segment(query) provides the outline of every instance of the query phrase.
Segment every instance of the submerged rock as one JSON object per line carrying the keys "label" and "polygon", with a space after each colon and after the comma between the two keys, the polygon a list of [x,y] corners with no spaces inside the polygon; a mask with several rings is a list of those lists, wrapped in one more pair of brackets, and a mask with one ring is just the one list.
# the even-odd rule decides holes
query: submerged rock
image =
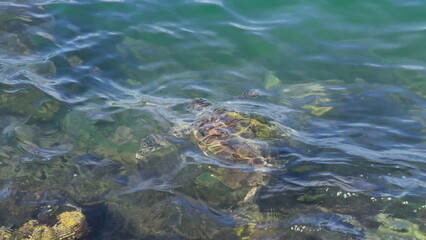
{"label": "submerged rock", "polygon": [[56,221],[53,225],[41,223],[37,220],[30,220],[18,229],[0,228],[0,239],[7,240],[76,240],[81,238],[87,235],[88,229],[86,219],[84,215],[79,211],[70,211],[68,212],[63,212],[57,217]]}
{"label": "submerged rock", "polygon": [[387,239],[392,240],[403,239],[407,239],[426,240],[426,232],[421,230],[419,225],[409,221],[405,219],[395,218],[387,214],[380,213],[376,217],[377,221],[381,224],[376,231],[371,231],[369,235],[369,239]]}

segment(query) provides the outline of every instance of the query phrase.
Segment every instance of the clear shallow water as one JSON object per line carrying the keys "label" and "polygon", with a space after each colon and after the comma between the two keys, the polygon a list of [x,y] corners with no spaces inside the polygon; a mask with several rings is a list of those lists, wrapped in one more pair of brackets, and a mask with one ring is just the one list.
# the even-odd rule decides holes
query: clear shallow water
{"label": "clear shallow water", "polygon": [[[38,218],[56,206],[74,205],[82,208],[88,219],[91,231],[87,239],[425,239],[425,188],[426,56],[424,49],[426,22],[424,1],[382,1],[373,2],[309,1],[161,1],[90,1],[0,2],[0,127],[2,131],[0,153],[0,225],[15,228],[32,218]],[[205,155],[190,138],[174,138],[171,145],[140,161],[135,158],[142,138],[197,120],[197,116],[186,109],[190,100],[199,97],[206,98],[216,107],[264,117],[287,134],[285,140],[265,142],[278,164],[273,168],[262,170],[267,179],[250,203],[240,204],[252,187],[245,184],[232,188],[232,182],[239,177],[261,171],[250,166],[229,164]],[[263,95],[255,99],[234,98],[252,89],[257,89]]]}

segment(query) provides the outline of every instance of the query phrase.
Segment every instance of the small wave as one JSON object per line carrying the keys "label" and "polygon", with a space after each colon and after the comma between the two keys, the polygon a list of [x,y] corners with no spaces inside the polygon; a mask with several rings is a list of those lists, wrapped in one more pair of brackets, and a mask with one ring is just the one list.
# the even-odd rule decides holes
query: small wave
{"label": "small wave", "polygon": [[260,27],[248,26],[237,23],[232,22],[228,24],[230,24],[230,25],[235,27],[238,28],[245,30],[254,31],[262,31],[270,29],[266,27]]}

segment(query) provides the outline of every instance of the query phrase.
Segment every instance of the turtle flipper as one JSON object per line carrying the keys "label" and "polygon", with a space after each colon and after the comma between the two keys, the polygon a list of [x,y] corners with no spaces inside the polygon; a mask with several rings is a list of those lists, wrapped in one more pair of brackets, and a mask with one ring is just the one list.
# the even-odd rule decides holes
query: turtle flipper
{"label": "turtle flipper", "polygon": [[142,139],[140,149],[136,154],[136,159],[138,160],[142,160],[146,157],[145,156],[163,147],[170,145],[170,144],[166,138],[162,135],[154,133]]}
{"label": "turtle flipper", "polygon": [[168,130],[167,134],[170,136],[174,138],[183,138],[187,137],[191,134],[192,128],[191,128],[192,126],[188,124],[182,124],[174,126]]}

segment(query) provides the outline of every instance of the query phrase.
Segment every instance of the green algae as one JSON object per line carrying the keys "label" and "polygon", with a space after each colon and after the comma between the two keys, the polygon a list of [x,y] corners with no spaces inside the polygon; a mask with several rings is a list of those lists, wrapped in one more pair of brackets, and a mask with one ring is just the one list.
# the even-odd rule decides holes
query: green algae
{"label": "green algae", "polygon": [[5,240],[77,240],[87,235],[88,231],[86,219],[82,213],[78,211],[72,211],[70,212],[64,212],[60,214],[57,218],[56,223],[52,226],[46,225],[48,224],[43,224],[36,220],[30,220],[18,229],[0,228],[0,239]]}
{"label": "green algae", "polygon": [[380,225],[377,230],[367,230],[367,238],[372,240],[385,239],[393,240],[394,239],[413,239],[422,240],[426,239],[426,233],[422,230],[421,230],[419,225],[405,219],[395,218],[387,214],[381,213],[376,216],[376,220],[380,223]]}
{"label": "green algae", "polygon": [[281,83],[280,79],[272,72],[268,71],[266,74],[264,82],[264,88],[268,90],[279,87]]}

